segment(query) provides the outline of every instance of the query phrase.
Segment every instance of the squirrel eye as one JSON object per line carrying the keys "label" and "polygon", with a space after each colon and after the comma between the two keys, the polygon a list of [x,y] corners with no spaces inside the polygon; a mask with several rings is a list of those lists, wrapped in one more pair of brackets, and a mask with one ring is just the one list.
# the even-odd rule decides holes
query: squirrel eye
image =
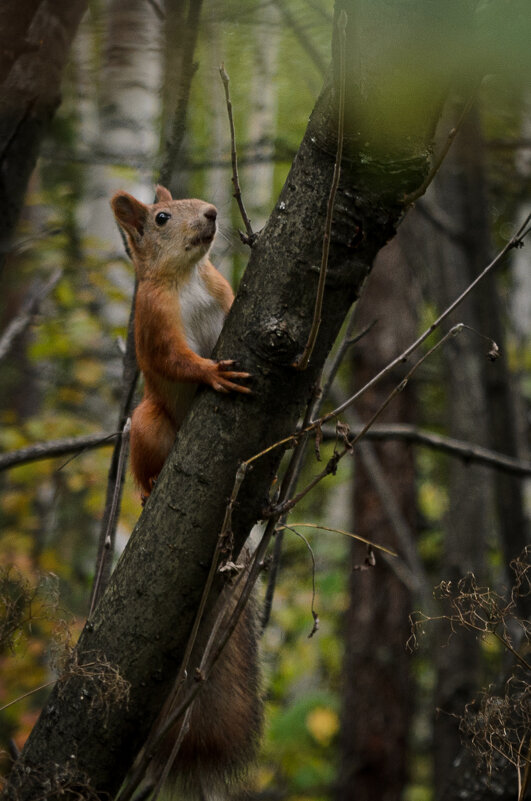
{"label": "squirrel eye", "polygon": [[156,215],[155,220],[155,221],[158,226],[162,226],[166,224],[167,221],[171,218],[171,214],[167,212],[161,211]]}

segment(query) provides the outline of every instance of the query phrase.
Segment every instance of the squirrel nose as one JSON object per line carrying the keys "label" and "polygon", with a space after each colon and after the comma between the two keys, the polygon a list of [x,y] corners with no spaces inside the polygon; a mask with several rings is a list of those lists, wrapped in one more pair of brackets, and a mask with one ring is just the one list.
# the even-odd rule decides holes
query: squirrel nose
{"label": "squirrel nose", "polygon": [[217,216],[217,209],[212,205],[211,204],[204,212],[204,216],[209,220],[214,222],[216,220]]}

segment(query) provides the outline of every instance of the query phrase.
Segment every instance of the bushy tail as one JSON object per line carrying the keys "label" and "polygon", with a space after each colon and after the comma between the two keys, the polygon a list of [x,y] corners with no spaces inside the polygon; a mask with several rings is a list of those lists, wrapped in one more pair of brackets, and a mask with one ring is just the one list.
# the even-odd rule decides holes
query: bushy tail
{"label": "bushy tail", "polygon": [[[256,601],[251,597],[246,605],[232,634],[219,658],[194,701],[189,714],[189,726],[171,767],[167,784],[171,798],[184,798],[196,801],[226,801],[244,778],[249,765],[254,759],[261,733],[263,716],[258,653],[258,610]],[[170,756],[182,725],[182,721],[171,729],[153,762],[153,776],[160,776]],[[201,636],[195,650],[199,657],[190,661],[191,666],[199,664],[206,635]],[[223,592],[217,607],[224,602]],[[209,625],[204,625],[203,629],[208,633]],[[230,606],[237,602],[237,594]],[[212,619],[217,617],[215,608]]]}

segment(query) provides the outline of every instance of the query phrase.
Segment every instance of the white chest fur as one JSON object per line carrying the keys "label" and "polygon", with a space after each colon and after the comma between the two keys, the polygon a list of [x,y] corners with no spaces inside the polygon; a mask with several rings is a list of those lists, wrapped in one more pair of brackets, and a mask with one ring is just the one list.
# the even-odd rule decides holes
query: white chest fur
{"label": "white chest fur", "polygon": [[203,278],[199,270],[195,269],[186,283],[180,288],[180,309],[183,326],[189,347],[199,355],[206,358],[210,356],[219,336],[225,318],[225,314],[216,301],[208,291]]}

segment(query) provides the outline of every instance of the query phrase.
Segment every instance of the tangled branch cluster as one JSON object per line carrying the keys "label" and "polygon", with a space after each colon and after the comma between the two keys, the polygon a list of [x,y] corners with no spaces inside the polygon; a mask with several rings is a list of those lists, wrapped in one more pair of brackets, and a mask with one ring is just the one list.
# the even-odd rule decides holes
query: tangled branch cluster
{"label": "tangled branch cluster", "polygon": [[435,590],[435,597],[450,608],[448,613],[434,618],[417,612],[411,619],[411,635],[408,645],[415,648],[426,623],[436,620],[447,621],[453,634],[460,627],[479,636],[492,635],[515,657],[515,667],[505,684],[503,695],[490,688],[481,692],[478,697],[466,706],[458,726],[478,763],[484,766],[489,775],[493,772],[498,754],[517,769],[520,800],[524,796],[531,774],[531,664],[528,656],[531,645],[531,622],[520,616],[518,610],[519,601],[531,595],[531,546],[527,546],[522,553],[510,566],[514,577],[512,585],[504,595],[480,584],[471,572],[457,582],[441,582]]}
{"label": "tangled branch cluster", "polygon": [[54,619],[58,606],[58,589],[57,582],[50,576],[41,577],[37,583],[33,584],[15,568],[11,566],[0,566],[0,653],[13,649],[17,643],[23,638],[32,622],[46,620],[50,621]]}
{"label": "tangled branch cluster", "polygon": [[531,595],[531,546],[527,546],[519,557],[511,562],[510,566],[514,576],[512,585],[504,595],[486,586],[481,586],[473,573],[469,573],[458,581],[442,581],[435,589],[434,595],[436,599],[449,606],[449,612],[438,617],[431,617],[418,612],[410,617],[411,626],[410,649],[418,645],[418,636],[424,633],[424,624],[438,620],[447,621],[453,634],[459,627],[483,636],[489,634],[494,635],[506,648],[512,652],[523,667],[531,670],[523,655],[515,650],[522,641],[531,642],[531,625],[530,621],[518,615],[518,601]]}
{"label": "tangled branch cluster", "polygon": [[485,766],[489,775],[492,773],[494,756],[498,753],[520,772],[530,762],[531,702],[531,685],[528,678],[521,678],[513,675],[506,681],[504,695],[493,695],[490,688],[480,694],[479,698],[467,705],[460,721],[460,731],[469,741],[473,753],[479,763]]}

